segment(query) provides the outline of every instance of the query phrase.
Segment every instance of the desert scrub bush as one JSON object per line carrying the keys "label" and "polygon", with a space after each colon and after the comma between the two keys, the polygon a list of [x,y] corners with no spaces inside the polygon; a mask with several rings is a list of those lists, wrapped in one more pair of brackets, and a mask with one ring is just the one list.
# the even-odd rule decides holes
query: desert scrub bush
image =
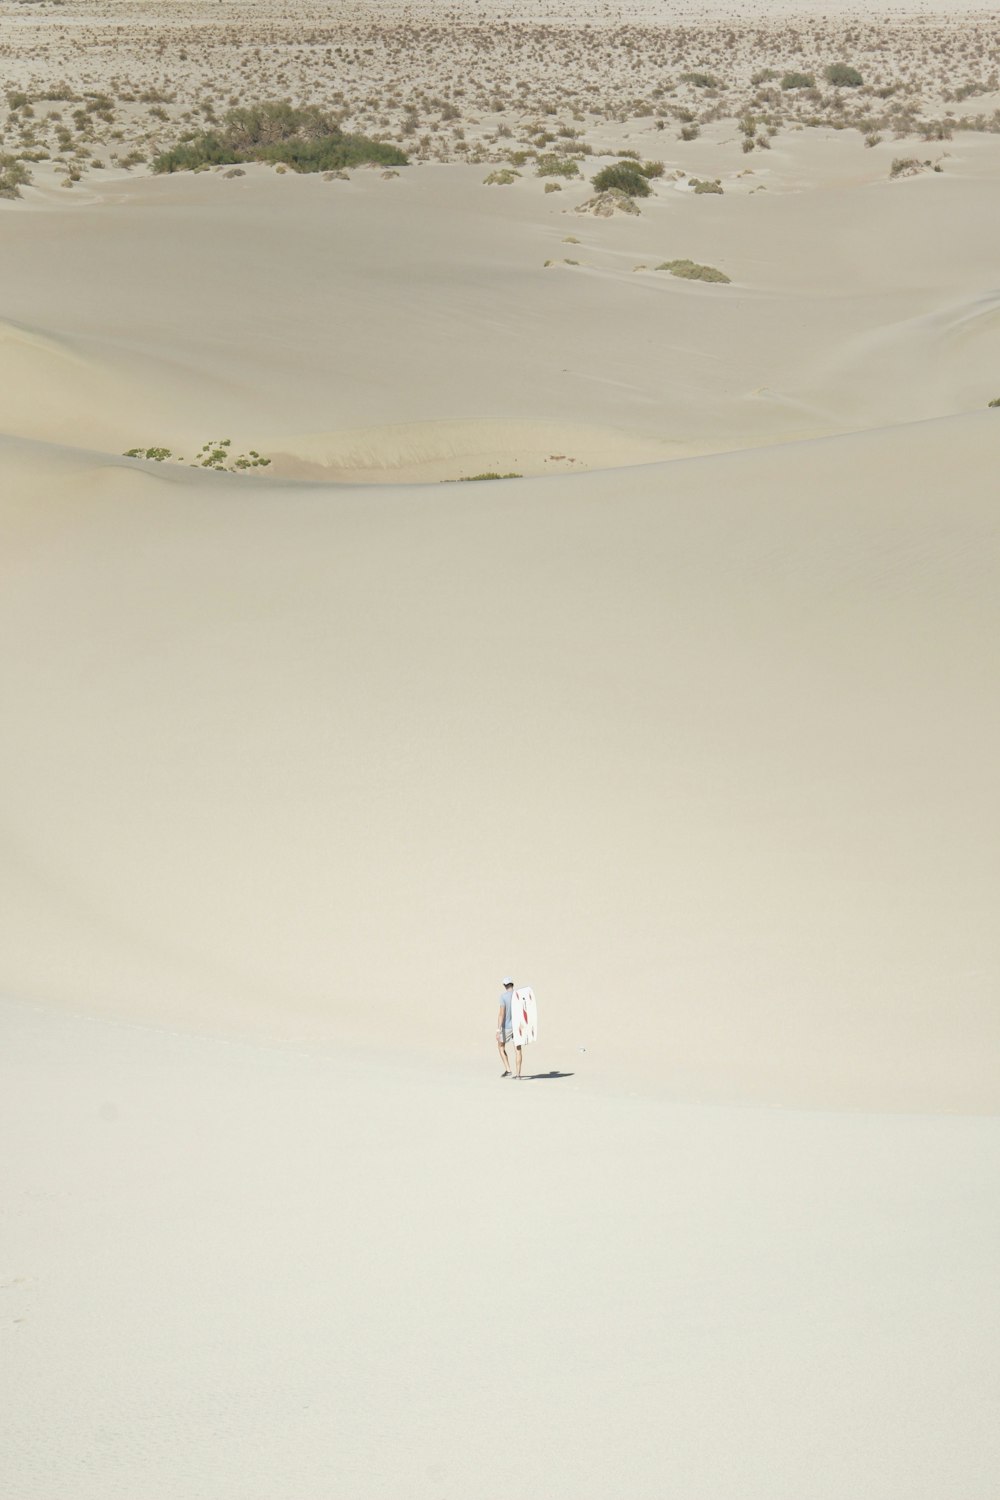
{"label": "desert scrub bush", "polygon": [[571,158],[561,158],[554,154],[547,154],[538,157],[536,163],[536,175],[540,177],[556,177],[571,178],[579,175],[579,168],[577,162]]}
{"label": "desert scrub bush", "polygon": [[158,462],[163,462],[172,457],[172,450],[166,447],[158,446],[146,448],[137,447],[130,450],[126,450],[123,456]]}
{"label": "desert scrub bush", "polygon": [[456,481],[443,481],[446,482],[467,482],[490,481],[519,478],[523,477],[523,474],[515,472],[501,473],[493,471],[488,471],[470,476],[464,476],[460,479]]}
{"label": "desert scrub bush", "polygon": [[680,74],[680,81],[700,88],[717,89],[721,86],[720,80],[714,75],[703,71],[691,71]]}
{"label": "desert scrub bush", "polygon": [[662,161],[647,160],[640,165],[640,170],[643,176],[650,180],[659,179],[664,175],[665,167]]}
{"label": "desert scrub bush", "polygon": [[691,186],[695,194],[722,194],[723,190],[720,179],[710,180],[691,178],[690,180]]}
{"label": "desert scrub bush", "polygon": [[638,163],[627,161],[622,161],[602,168],[593,178],[593,185],[600,193],[616,189],[630,197],[645,197],[651,194],[649,182]]}
{"label": "desert scrub bush", "polygon": [[988,408],[1000,408],[1000,396],[996,397],[988,402]]}
{"label": "desert scrub bush", "polygon": [[195,465],[216,470],[237,471],[269,465],[270,460],[262,457],[254,450],[250,450],[248,454],[234,455],[230,452],[232,440],[228,439],[211,440],[205,444],[196,456]]}
{"label": "desert scrub bush", "polygon": [[823,71],[823,76],[827,82],[836,87],[858,88],[863,84],[863,77],[857,69],[843,62],[828,64]]}
{"label": "desert scrub bush", "polygon": [[696,263],[689,259],[677,259],[661,263],[655,268],[659,271],[668,271],[676,277],[713,283],[730,284],[731,278],[719,269],[711,266]]}
{"label": "desert scrub bush", "polygon": [[153,172],[164,173],[256,161],[287,166],[297,172],[321,172],[363,164],[402,165],[409,163],[405,152],[388,143],[342,132],[336,118],[314,106],[295,108],[286,101],[270,101],[259,105],[229,109],[225,115],[221,130],[190,136],[153,160]]}
{"label": "desert scrub bush", "polygon": [[483,185],[511,185],[520,177],[521,173],[509,168],[503,168],[490,172],[483,180]]}
{"label": "desert scrub bush", "polygon": [[814,75],[791,70],[785,73],[781,80],[781,88],[785,91],[804,89],[810,89],[815,87],[815,80]]}
{"label": "desert scrub bush", "polygon": [[679,139],[686,141],[692,141],[698,138],[700,131],[698,123],[684,123],[679,133]]}
{"label": "desert scrub bush", "polygon": [[916,158],[895,158],[891,165],[889,175],[890,179],[919,175],[926,169],[931,169],[937,172],[942,170],[940,165],[932,163],[929,159],[922,161]]}
{"label": "desert scrub bush", "polygon": [[751,76],[751,85],[755,87],[777,80],[781,76],[777,70],[768,67],[757,71]]}
{"label": "desert scrub bush", "polygon": [[58,83],[35,96],[38,101],[55,102],[77,102],[80,96],[66,83]]}
{"label": "desert scrub bush", "polygon": [[21,160],[10,154],[0,152],[0,198],[14,199],[20,197],[20,188],[31,183],[31,173]]}

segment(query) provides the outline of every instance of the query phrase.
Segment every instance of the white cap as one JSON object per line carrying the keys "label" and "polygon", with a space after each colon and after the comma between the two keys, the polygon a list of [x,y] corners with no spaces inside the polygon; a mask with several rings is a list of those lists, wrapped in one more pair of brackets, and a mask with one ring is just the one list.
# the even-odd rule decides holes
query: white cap
{"label": "white cap", "polygon": [[513,986],[514,982],[513,977],[507,976],[502,979],[502,985],[505,987],[509,986]]}

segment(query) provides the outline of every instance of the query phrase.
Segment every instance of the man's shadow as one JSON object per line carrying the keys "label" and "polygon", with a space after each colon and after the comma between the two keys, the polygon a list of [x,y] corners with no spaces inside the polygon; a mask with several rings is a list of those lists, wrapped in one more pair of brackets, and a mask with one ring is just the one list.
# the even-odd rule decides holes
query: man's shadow
{"label": "man's shadow", "polygon": [[548,1080],[569,1078],[575,1076],[573,1072],[564,1072],[556,1070],[552,1070],[546,1073],[528,1074],[522,1074],[522,1081],[544,1081]]}

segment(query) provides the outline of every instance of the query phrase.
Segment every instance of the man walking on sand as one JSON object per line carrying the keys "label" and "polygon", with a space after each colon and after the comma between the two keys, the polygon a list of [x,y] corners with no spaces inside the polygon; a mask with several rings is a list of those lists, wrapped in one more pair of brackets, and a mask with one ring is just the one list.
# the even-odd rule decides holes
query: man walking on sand
{"label": "man walking on sand", "polygon": [[[500,997],[496,1036],[498,1050],[504,1066],[502,1077],[511,1077],[511,1069],[507,1053],[507,1044],[513,1037],[512,1003],[514,988],[513,977],[507,976],[502,980],[503,991]],[[513,1076],[520,1078],[522,1059],[522,1047],[515,1047],[516,1071]]]}

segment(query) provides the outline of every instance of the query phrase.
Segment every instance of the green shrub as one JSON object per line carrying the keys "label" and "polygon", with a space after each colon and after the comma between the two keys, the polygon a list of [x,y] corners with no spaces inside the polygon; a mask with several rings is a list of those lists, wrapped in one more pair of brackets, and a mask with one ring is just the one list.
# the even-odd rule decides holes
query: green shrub
{"label": "green shrub", "polygon": [[484,185],[511,185],[520,177],[520,173],[510,168],[502,168],[490,172],[483,180]]}
{"label": "green shrub", "polygon": [[172,456],[172,452],[169,448],[153,446],[145,449],[137,447],[126,451],[123,456],[145,459],[150,461],[163,462]]}
{"label": "green shrub", "polygon": [[554,154],[548,154],[537,157],[536,165],[536,175],[540,177],[558,177],[570,178],[579,175],[579,168],[577,162],[571,158],[563,159]]}
{"label": "green shrub", "polygon": [[0,198],[14,199],[20,197],[20,188],[31,182],[31,173],[22,161],[12,155],[0,152]]}
{"label": "green shrub", "polygon": [[593,179],[593,185],[600,192],[616,189],[630,197],[645,197],[651,194],[649,183],[639,164],[629,161],[622,161],[602,168]]}
{"label": "green shrub", "polygon": [[230,109],[224,117],[222,131],[210,131],[184,140],[154,159],[153,172],[164,173],[254,161],[285,165],[297,172],[323,172],[363,164],[401,165],[409,162],[405,153],[388,143],[342,132],[335,118],[313,106],[295,108],[286,101],[272,101],[258,105]]}
{"label": "green shrub", "polygon": [[697,138],[700,133],[700,126],[696,123],[684,123],[679,134],[679,138],[685,141],[691,141]]}
{"label": "green shrub", "polygon": [[654,161],[650,160],[645,162],[640,166],[640,170],[645,177],[649,180],[662,178],[665,169],[663,161]]}
{"label": "green shrub", "polygon": [[781,76],[777,70],[770,68],[764,68],[754,73],[751,78],[751,86],[757,86],[777,80]]}
{"label": "green shrub", "polygon": [[695,194],[723,194],[723,189],[720,180],[704,180],[691,177],[690,182]]}
{"label": "green shrub", "polygon": [[781,88],[786,91],[811,88],[815,86],[815,80],[814,75],[795,71],[789,71],[784,74],[781,81]]}
{"label": "green shrub", "polygon": [[1000,408],[1000,397],[998,397],[993,399],[988,402],[988,408]]}
{"label": "green shrub", "polygon": [[841,62],[831,64],[824,68],[823,75],[827,82],[834,86],[855,88],[861,86],[863,82],[862,75],[853,67]]}
{"label": "green shrub", "polygon": [[655,269],[668,271],[673,275],[683,279],[698,280],[706,282],[729,284],[731,280],[726,274],[714,267],[696,263],[689,259],[676,259],[659,264]]}
{"label": "green shrub", "polygon": [[692,71],[680,74],[680,81],[688,83],[701,88],[718,89],[721,85],[719,79],[712,74],[700,71]]}

